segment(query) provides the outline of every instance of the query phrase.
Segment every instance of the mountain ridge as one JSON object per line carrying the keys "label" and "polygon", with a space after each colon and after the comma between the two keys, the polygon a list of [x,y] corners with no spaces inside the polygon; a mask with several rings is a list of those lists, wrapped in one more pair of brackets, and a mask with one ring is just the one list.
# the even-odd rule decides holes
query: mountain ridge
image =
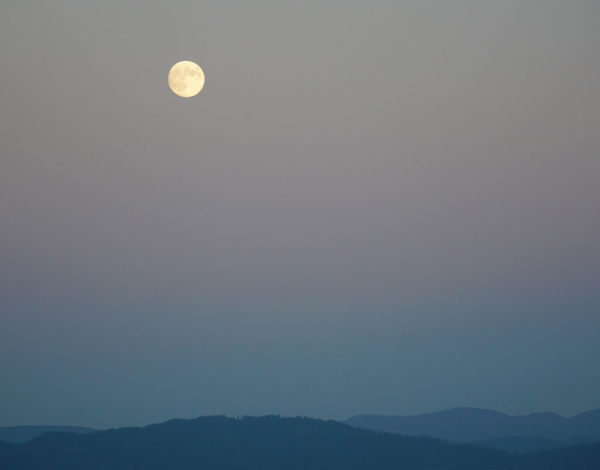
{"label": "mountain ridge", "polygon": [[96,429],[80,426],[58,425],[22,425],[18,426],[4,426],[0,427],[0,442],[15,443],[23,443],[47,432],[60,432],[83,433],[88,433],[96,431]]}
{"label": "mountain ridge", "polygon": [[188,470],[200,468],[211,468],[221,470],[303,470],[307,468],[319,470],[394,470],[401,468],[416,470],[548,470],[586,470],[600,467],[600,444],[573,447],[550,455],[546,452],[521,456],[474,445],[449,443],[438,439],[410,437],[358,429],[335,421],[325,421],[299,417],[285,418],[274,416],[232,418],[215,416],[184,420],[178,419],[142,427],[129,427],[82,434],[59,432],[48,432],[26,443],[0,445],[0,468],[14,470],[74,470],[84,468],[96,470],[122,470],[136,468],[148,470]]}
{"label": "mountain ridge", "polygon": [[357,415],[343,421],[347,424],[360,428],[413,436],[428,436],[458,442],[469,442],[519,436],[534,437],[562,441],[581,437],[600,441],[600,410],[592,410],[569,417],[564,417],[555,413],[547,412],[513,416],[496,411],[478,408],[457,407],[451,409],[417,415],[404,416],[394,415]]}

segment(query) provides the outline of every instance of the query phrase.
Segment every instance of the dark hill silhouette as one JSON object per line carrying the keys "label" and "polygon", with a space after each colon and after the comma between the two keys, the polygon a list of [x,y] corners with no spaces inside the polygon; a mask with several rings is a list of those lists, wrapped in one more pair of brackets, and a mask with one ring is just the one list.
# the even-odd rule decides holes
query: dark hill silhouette
{"label": "dark hill silhouette", "polygon": [[[408,437],[357,429],[337,422],[298,418],[270,417],[236,419],[221,417],[207,417],[190,420],[175,420],[142,428],[126,428],[83,434],[49,432],[26,443],[0,446],[0,469],[15,470],[80,470],[136,470],[187,470],[202,468],[221,470],[331,470],[398,470],[543,470],[584,470],[600,468],[600,445],[577,447],[549,457],[544,453],[527,455],[527,459],[492,449],[464,444],[452,444],[436,439]],[[553,466],[547,467],[549,461]]]}
{"label": "dark hill silhouette", "polygon": [[98,432],[86,435],[67,433],[48,433],[24,444],[13,445],[13,451],[0,456],[0,468],[14,470],[39,470],[49,468],[56,470],[77,470],[82,468],[96,470],[164,469],[181,470],[204,468],[225,470],[316,469],[416,469],[489,470],[509,467],[513,457],[499,451],[473,446],[459,446],[424,438],[410,438],[355,429],[337,422],[297,418],[270,417],[235,419],[220,417],[206,417],[193,420],[176,420],[143,428],[128,428]]}
{"label": "dark hill silhouette", "polygon": [[55,431],[62,432],[85,433],[94,432],[94,429],[84,427],[68,426],[45,426],[42,425],[38,426],[20,426],[0,427],[0,441],[12,443],[20,443],[28,441],[47,432]]}
{"label": "dark hill silhouette", "polygon": [[492,439],[470,442],[473,444],[497,449],[512,453],[530,453],[542,450],[550,450],[586,444],[592,444],[596,441],[588,438],[576,438],[563,441],[554,440],[543,438],[523,436],[512,436],[510,437],[501,437]]}
{"label": "dark hill silhouette", "polygon": [[389,432],[412,436],[427,436],[461,442],[470,442],[517,436],[535,437],[560,441],[578,438],[586,438],[600,441],[600,410],[591,411],[569,418],[552,413],[536,413],[523,416],[511,416],[494,411],[472,408],[455,408],[450,410],[413,416],[391,416],[361,415],[348,419],[346,423],[359,428]]}
{"label": "dark hill silhouette", "polygon": [[561,470],[565,469],[588,470],[596,470],[600,469],[600,444],[596,443],[591,445],[583,445],[554,450],[548,451],[543,451],[524,455],[519,457],[519,470]]}
{"label": "dark hill silhouette", "polygon": [[0,462],[3,455],[7,455],[13,451],[14,451],[14,445],[0,441]]}

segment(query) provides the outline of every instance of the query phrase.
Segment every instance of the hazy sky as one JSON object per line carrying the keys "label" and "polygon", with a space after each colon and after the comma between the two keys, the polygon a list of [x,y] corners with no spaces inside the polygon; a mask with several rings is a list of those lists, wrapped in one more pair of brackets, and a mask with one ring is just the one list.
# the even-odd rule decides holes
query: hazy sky
{"label": "hazy sky", "polygon": [[[0,18],[0,425],[27,424],[131,425],[206,414],[285,414],[338,419],[359,413],[410,414],[466,405],[514,413],[553,411],[569,415],[600,406],[600,2],[595,0],[225,1],[1,1]],[[167,88],[167,74],[172,64],[186,58],[200,63],[206,74],[206,88],[195,99],[180,99]]]}

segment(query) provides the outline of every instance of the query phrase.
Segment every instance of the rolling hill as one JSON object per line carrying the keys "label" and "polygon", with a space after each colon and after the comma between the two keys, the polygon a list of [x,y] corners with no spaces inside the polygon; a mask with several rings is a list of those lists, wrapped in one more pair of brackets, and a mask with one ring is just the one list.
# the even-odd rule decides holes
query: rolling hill
{"label": "rolling hill", "polygon": [[501,438],[530,437],[540,438],[556,441],[563,441],[586,438],[595,441],[600,441],[600,410],[589,411],[570,418],[566,418],[553,413],[537,413],[521,416],[511,416],[490,410],[471,408],[456,408],[445,411],[411,416],[358,415],[344,422],[358,428],[395,433],[410,436],[426,436],[459,442],[470,442],[491,440]]}
{"label": "rolling hill", "polygon": [[18,426],[0,427],[0,441],[11,443],[22,443],[30,440],[47,432],[52,432],[56,431],[61,432],[86,433],[96,431],[93,429],[84,427],[68,426],[41,426]]}
{"label": "rolling hill", "polygon": [[0,447],[0,468],[8,470],[74,470],[78,469],[99,470],[143,469],[148,470],[188,470],[202,468],[229,470],[311,469],[316,470],[342,469],[347,470],[396,470],[400,468],[408,470],[585,470],[600,468],[600,445],[582,446],[556,451],[518,456],[487,448],[463,444],[452,444],[437,439],[409,437],[357,429],[337,422],[300,418],[285,418],[267,416],[256,418],[203,417],[191,420],[175,420],[142,428],[126,428],[83,434],[50,432],[23,444],[5,444]]}

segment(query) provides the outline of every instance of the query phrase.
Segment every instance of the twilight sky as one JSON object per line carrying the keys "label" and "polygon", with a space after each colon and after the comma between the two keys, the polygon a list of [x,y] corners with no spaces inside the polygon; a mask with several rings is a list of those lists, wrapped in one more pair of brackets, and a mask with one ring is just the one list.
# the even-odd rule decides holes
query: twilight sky
{"label": "twilight sky", "polygon": [[[273,413],[341,419],[358,413],[411,414],[465,405],[492,408],[512,414],[551,410],[568,416],[600,405],[600,1],[524,0],[133,1],[120,2],[3,0],[0,15],[0,424],[69,424],[101,427],[145,424],[175,417]],[[169,67],[183,58],[199,62],[206,74],[206,88],[194,99],[179,99],[166,86]]]}

